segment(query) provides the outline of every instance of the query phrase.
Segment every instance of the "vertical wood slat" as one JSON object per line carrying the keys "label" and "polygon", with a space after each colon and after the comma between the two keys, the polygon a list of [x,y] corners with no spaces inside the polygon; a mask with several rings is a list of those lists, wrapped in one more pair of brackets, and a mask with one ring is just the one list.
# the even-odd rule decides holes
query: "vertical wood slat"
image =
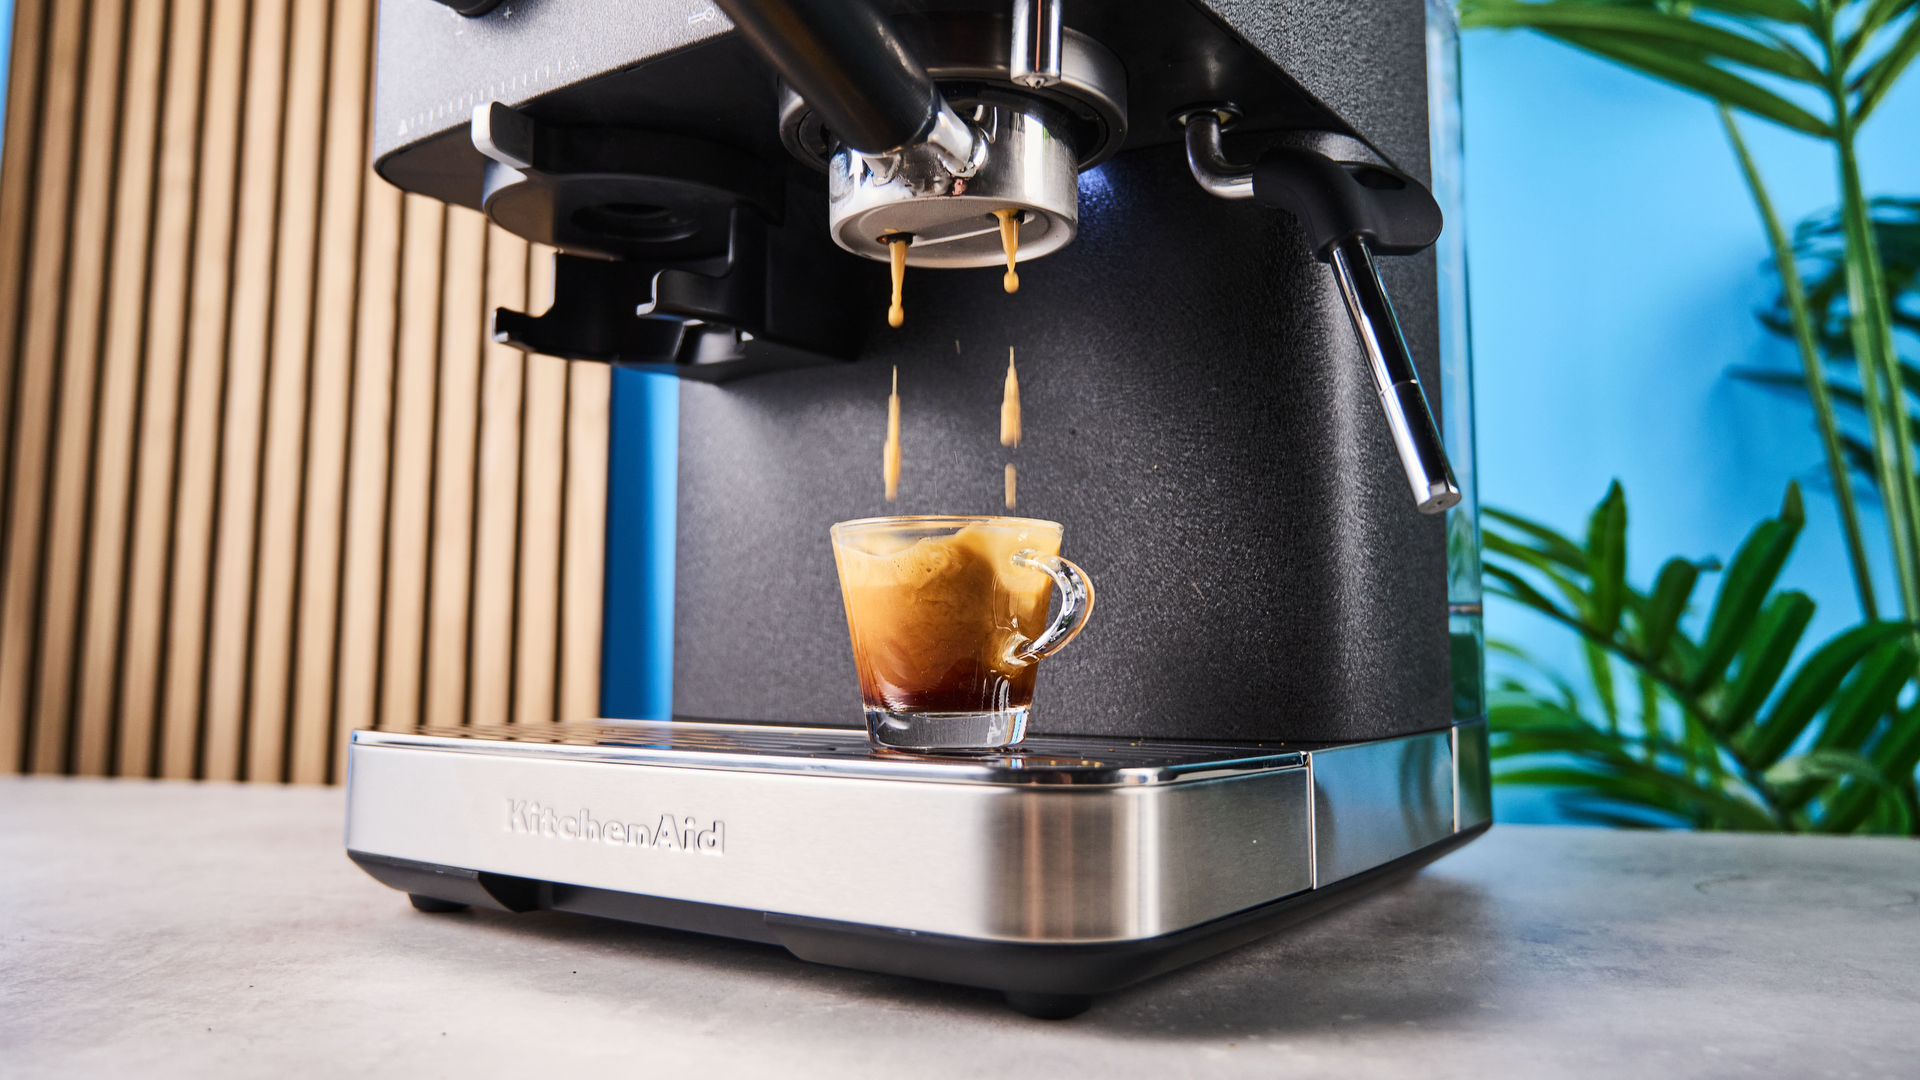
{"label": "vertical wood slat", "polygon": [[344,731],[366,725],[537,723],[597,713],[609,378],[604,368],[518,354],[485,339],[492,306],[543,310],[551,300],[551,255],[489,225],[476,213],[401,194],[368,175],[364,158],[374,0],[24,0],[17,7],[0,191],[0,294],[18,299],[0,306],[0,513],[0,769],[318,782],[338,779]]}
{"label": "vertical wood slat", "polygon": [[169,17],[154,209],[155,221],[144,310],[143,370],[139,392],[138,456],[118,676],[117,708],[120,715],[119,774],[160,776],[167,748],[176,744],[163,723],[172,573],[174,516],[181,445],[180,424],[188,334],[187,297],[198,222],[197,203],[200,124],[205,100],[203,77],[209,12],[205,2],[174,0]]}
{"label": "vertical wood slat", "polygon": [[286,4],[269,2],[250,6],[248,25],[231,276],[228,290],[224,388],[220,400],[220,459],[216,482],[212,585],[203,706],[201,775],[215,779],[241,779],[254,588],[261,550],[258,531],[262,438],[268,387],[268,354],[278,231],[283,96],[286,55]]}
{"label": "vertical wood slat", "polygon": [[258,490],[258,557],[252,591],[253,623],[246,709],[244,778],[281,781],[287,771],[290,677],[294,631],[294,595],[301,556],[299,518],[305,490],[304,461],[310,393],[314,290],[324,141],[328,0],[293,0],[286,38],[287,66],[283,96],[277,236],[266,363],[268,377]]}
{"label": "vertical wood slat", "polygon": [[[523,404],[526,356],[515,349],[488,341],[483,347],[474,489],[472,575],[467,697],[469,722],[482,725],[506,724],[512,720],[519,514],[522,497],[520,483],[521,439],[525,420]],[[526,310],[528,243],[490,225],[487,246],[486,308],[503,306]]]}
{"label": "vertical wood slat", "polygon": [[[529,356],[524,375],[524,423],[519,467],[521,492],[519,527],[518,608],[513,715],[515,722],[537,722],[557,717],[558,711],[563,525],[569,364],[553,357]],[[528,313],[543,313],[551,306],[553,285],[552,250],[535,244],[528,253]]]}
{"label": "vertical wood slat", "polygon": [[213,0],[210,12],[197,180],[194,235],[186,304],[188,316],[180,417],[180,448],[174,478],[173,530],[163,679],[161,776],[176,778],[206,776],[206,692],[221,457],[232,273],[235,255],[234,230],[246,64],[247,6],[244,0]]}
{"label": "vertical wood slat", "polygon": [[14,424],[10,433],[4,608],[0,615],[0,713],[24,717],[27,745],[12,748],[30,770],[50,767],[41,751],[49,744],[48,733],[33,731],[42,679],[34,656],[44,631],[41,621],[47,582],[42,573],[50,462],[59,406],[61,312],[66,275],[79,91],[83,77],[84,30],[89,3],[55,4],[45,26],[46,70],[42,77],[34,205],[28,235],[27,277],[23,289],[25,322],[15,342]]}
{"label": "vertical wood slat", "polygon": [[462,724],[467,706],[467,664],[471,609],[475,455],[479,426],[487,225],[484,216],[457,206],[447,211],[441,303],[440,352],[436,430],[432,448],[430,525],[424,703],[420,722],[440,726]]}
{"label": "vertical wood slat", "polygon": [[84,641],[75,718],[80,735],[75,771],[84,775],[107,775],[123,769],[144,774],[147,756],[128,747],[129,732],[118,709],[124,621],[122,612],[130,585],[129,534],[133,521],[143,378],[144,298],[147,289],[150,245],[155,234],[156,189],[168,9],[163,4],[133,4],[127,23],[116,200],[101,371],[98,456],[94,473]]}
{"label": "vertical wood slat", "polygon": [[379,677],[382,695],[375,719],[382,727],[406,727],[423,723],[424,682],[434,447],[440,353],[442,269],[447,213],[445,206],[420,196],[408,195],[404,207],[393,413],[388,483],[383,622],[380,633],[383,649]]}
{"label": "vertical wood slat", "polygon": [[[66,721],[73,706],[76,658],[85,582],[90,478],[95,459],[98,374],[115,177],[124,0],[93,0],[87,18],[68,229],[66,276],[58,340],[59,385],[49,476],[75,478],[73,482],[51,484],[47,494],[37,677],[33,724],[36,737],[32,753],[35,771],[73,771],[69,754],[85,728]],[[91,742],[104,743],[103,732],[93,731]]]}
{"label": "vertical wood slat", "polygon": [[603,595],[608,465],[607,451],[610,417],[611,369],[603,365],[574,364],[569,372],[562,583],[561,641],[557,719],[574,720],[598,716],[601,673]]}
{"label": "vertical wood slat", "polygon": [[[334,735],[334,675],[339,658],[340,591],[347,529],[347,472],[357,323],[349,315],[356,309],[362,257],[361,230],[367,172],[364,164],[367,63],[372,10],[368,4],[338,3],[333,10],[325,113],[327,126],[320,188],[319,249],[313,304],[313,347],[306,449],[306,498],[301,510],[300,560],[293,666],[288,780],[307,783],[325,782],[329,774],[329,743]],[[391,352],[390,334],[380,345]]]}

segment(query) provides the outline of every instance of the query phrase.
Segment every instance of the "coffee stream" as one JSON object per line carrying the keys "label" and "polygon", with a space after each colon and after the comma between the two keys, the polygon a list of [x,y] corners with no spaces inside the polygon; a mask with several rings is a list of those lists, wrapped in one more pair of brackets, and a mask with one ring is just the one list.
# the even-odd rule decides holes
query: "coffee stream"
{"label": "coffee stream", "polygon": [[[888,245],[892,289],[887,321],[891,327],[898,328],[904,324],[904,311],[902,299],[907,250],[913,239],[913,234],[889,230],[881,239]],[[1009,294],[1016,293],[1021,285],[1015,267],[1019,244],[1019,231],[1025,212],[1014,208],[994,210],[991,215],[997,219],[1001,241],[1006,260],[1006,271],[1003,277],[1003,290]]]}
{"label": "coffee stream", "polygon": [[908,234],[889,234],[887,239],[890,255],[892,295],[888,315],[889,325],[897,329],[904,324],[904,313],[902,299],[906,253],[912,237]]}
{"label": "coffee stream", "polygon": [[897,497],[901,458],[900,441],[900,400],[898,390],[897,364],[893,370],[893,387],[888,400],[887,438],[883,450],[883,475],[885,487],[885,496],[888,501],[894,501]]}
{"label": "coffee stream", "polygon": [[[1000,419],[1000,441],[1003,446],[1017,447],[1021,440],[1021,412],[1017,373],[1014,362],[1014,348],[1009,346],[1009,364],[1004,385]],[[1004,506],[1010,510],[1016,507],[1017,469],[1010,461],[1005,467]]]}
{"label": "coffee stream", "polygon": [[1015,268],[1019,239],[1019,227],[1021,223],[1022,211],[1015,209],[1002,209],[994,211],[994,215],[998,218],[1003,249],[1006,257],[1006,272],[1003,278],[1003,290],[1009,294],[1017,292],[1020,284]]}
{"label": "coffee stream", "polygon": [[[896,501],[901,459],[899,438],[900,426],[900,404],[897,366],[895,366],[888,404],[887,438],[883,450],[883,474],[886,501]],[[1004,384],[1000,416],[1000,441],[1002,446],[1017,447],[1021,440],[1021,407],[1013,347],[1009,347],[1009,363]],[[885,237],[890,251],[892,294],[888,315],[889,324],[898,329],[904,322],[902,299],[906,254],[912,234],[890,233]],[[998,220],[1007,267],[1002,286],[1009,295],[1018,291],[1019,281],[1015,268],[1019,240],[1018,233],[1023,211],[1009,208],[992,212]],[[1007,463],[1004,470],[1004,504],[1009,510],[1016,506],[1017,471],[1015,464]]]}

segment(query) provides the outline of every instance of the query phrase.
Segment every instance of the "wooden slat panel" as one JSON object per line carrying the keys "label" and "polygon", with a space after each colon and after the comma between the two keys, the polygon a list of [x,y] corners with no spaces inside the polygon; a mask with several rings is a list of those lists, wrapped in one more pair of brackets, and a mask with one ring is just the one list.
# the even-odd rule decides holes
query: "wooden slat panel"
{"label": "wooden slat panel", "polygon": [[611,379],[611,368],[595,364],[573,364],[570,373],[566,491],[560,690],[557,719],[565,721],[597,717],[600,712],[601,644]]}
{"label": "wooden slat panel", "polygon": [[205,777],[207,660],[215,552],[215,516],[222,444],[235,226],[247,32],[247,5],[241,0],[214,0],[210,17],[196,208],[194,254],[188,298],[188,334],[181,407],[181,441],[175,484],[173,555],[171,568],[161,774],[168,777]]}
{"label": "wooden slat panel", "polygon": [[[556,358],[533,356],[527,358],[524,388],[524,425],[520,471],[521,496],[514,722],[543,723],[557,720],[564,523],[568,375],[570,363]],[[554,250],[537,244],[530,249],[527,312],[538,315],[552,305]]]}
{"label": "wooden slat panel", "polygon": [[327,0],[293,0],[288,27],[286,85],[281,119],[279,207],[272,300],[268,387],[260,469],[259,536],[253,595],[250,685],[248,689],[245,778],[283,781],[289,768],[287,735],[295,618],[294,597],[301,556],[300,508],[304,497],[314,297],[323,142],[329,7]]}
{"label": "wooden slat panel", "polygon": [[286,5],[269,1],[252,7],[248,41],[238,197],[218,480],[218,502],[204,715],[203,776],[212,779],[242,779],[254,592],[261,548],[258,530],[263,428],[265,418],[276,247],[276,209],[279,199],[283,93],[287,50]]}
{"label": "wooden slat panel", "polygon": [[[27,243],[34,219],[33,179],[37,165],[35,149],[40,131],[41,80],[44,71],[46,22],[50,0],[16,0],[11,40],[5,122],[6,148],[0,156],[0,461],[10,461],[13,424],[12,406],[21,365],[18,343],[29,249]],[[0,762],[13,763],[20,758],[23,713],[17,708],[0,708]],[[4,521],[4,507],[10,504],[11,467],[0,473],[0,521]],[[0,560],[5,557],[5,535],[0,533]]]}
{"label": "wooden slat panel", "polygon": [[[53,456],[49,464],[48,508],[39,628],[39,670],[36,680],[34,770],[46,772],[74,771],[79,729],[69,722],[86,566],[89,497],[96,436],[95,426],[101,337],[115,177],[124,0],[92,0],[83,59],[76,169],[73,181],[59,345],[60,380]],[[104,758],[105,726],[89,731],[95,774]]]}
{"label": "wooden slat panel", "polygon": [[[338,3],[333,10],[325,111],[326,125],[319,222],[319,253],[313,311],[314,333],[305,455],[305,494],[302,509],[297,624],[290,725],[289,777],[293,782],[316,783],[327,780],[333,722],[345,514],[350,395],[353,384],[357,289],[359,283],[362,194],[367,172],[364,164],[367,58],[372,9],[366,3]],[[391,313],[391,291],[378,306]],[[390,357],[391,333],[382,342]],[[390,267],[392,255],[380,251]]]}
{"label": "wooden slat panel", "polygon": [[144,368],[141,378],[138,448],[118,705],[120,716],[119,772],[124,775],[161,775],[166,740],[162,728],[172,563],[185,349],[188,334],[187,305],[197,223],[199,127],[203,104],[203,61],[209,6],[206,0],[173,0],[169,16],[152,244],[145,310]]}
{"label": "wooden slat panel", "polygon": [[608,377],[604,368],[523,356],[485,339],[492,306],[542,311],[551,303],[551,253],[497,230],[475,213],[400,194],[369,176],[364,159],[375,0],[28,0],[18,6],[0,198],[0,332],[0,513],[0,769],[309,781],[338,780],[343,731],[371,724],[542,722],[597,713]]}
{"label": "wooden slat panel", "polygon": [[49,469],[59,405],[61,314],[64,302],[82,56],[88,4],[56,4],[45,30],[46,73],[42,85],[40,138],[33,149],[38,167],[33,178],[35,204],[28,238],[29,258],[15,381],[15,422],[10,449],[4,600],[0,602],[0,714],[27,717],[26,769],[58,769],[43,752],[49,740],[32,734],[42,629],[40,622],[46,580],[43,570]]}
{"label": "wooden slat panel", "polygon": [[144,774],[146,755],[127,762],[123,729],[116,734],[124,620],[129,593],[128,537],[135,500],[135,454],[141,417],[142,353],[153,216],[167,10],[165,4],[136,0],[128,14],[115,198],[111,278],[108,284],[88,571],[86,620],[75,718],[80,734],[75,771],[84,774],[113,774],[129,767]]}
{"label": "wooden slat panel", "polygon": [[424,724],[455,725],[465,723],[468,683],[475,468],[478,430],[487,234],[486,219],[474,211],[456,207],[448,211],[443,284],[439,393],[433,476]]}
{"label": "wooden slat panel", "polygon": [[[380,676],[385,650],[384,628],[388,593],[388,510],[394,430],[393,414],[402,278],[405,199],[395,188],[374,182],[367,187],[363,225],[350,425],[345,524],[341,563],[340,618],[334,710],[338,729],[379,726],[383,696]],[[329,777],[343,776],[340,753],[345,741],[334,740]]]}
{"label": "wooden slat panel", "polygon": [[383,649],[379,678],[380,698],[376,723],[389,729],[422,723],[430,535],[438,374],[443,245],[448,217],[445,205],[410,194],[405,198],[390,473],[388,480]]}
{"label": "wooden slat panel", "polygon": [[[470,673],[467,718],[471,724],[499,725],[511,721],[513,705],[516,569],[521,492],[519,478],[526,354],[489,341],[483,351],[474,511],[471,634],[467,668]],[[527,243],[491,225],[488,238],[485,319],[499,306],[524,310],[527,297]]]}

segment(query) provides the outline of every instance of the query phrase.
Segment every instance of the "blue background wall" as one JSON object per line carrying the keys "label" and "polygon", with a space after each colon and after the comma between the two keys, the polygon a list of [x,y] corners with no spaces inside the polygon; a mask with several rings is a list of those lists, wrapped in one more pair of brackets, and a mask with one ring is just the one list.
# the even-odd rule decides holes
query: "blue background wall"
{"label": "blue background wall", "polygon": [[[1773,298],[1766,236],[1710,104],[1534,34],[1474,30],[1463,40],[1467,186],[1482,504],[1520,512],[1577,535],[1613,477],[1623,481],[1630,507],[1630,573],[1641,585],[1671,555],[1727,557],[1754,523],[1777,510],[1787,480],[1797,477],[1808,497],[1808,527],[1783,580],[1821,603],[1810,639],[1825,638],[1859,616],[1811,412],[1800,400],[1728,377],[1730,366],[1779,365],[1799,370],[1792,346],[1765,333],[1753,315]],[[1745,118],[1742,126],[1784,221],[1791,223],[1835,204],[1834,165],[1821,143]],[[1865,181],[1871,193],[1920,196],[1920,75],[1912,72],[1870,122],[1861,140]],[[1578,660],[1571,636],[1508,605],[1493,604],[1487,630],[1570,670]],[[1553,811],[1539,793],[1501,788],[1496,809],[1504,820],[1550,820]],[[1880,515],[1871,507],[1863,526],[1876,558],[1878,594],[1884,606],[1894,599]]]}
{"label": "blue background wall", "polygon": [[[1730,365],[1795,363],[1790,347],[1765,335],[1753,316],[1771,297],[1764,235],[1710,104],[1531,34],[1478,31],[1463,40],[1468,204],[1482,500],[1576,533],[1612,478],[1622,479],[1630,497],[1632,572],[1642,583],[1670,554],[1727,556],[1753,523],[1776,510],[1787,479],[1799,478],[1809,494],[1809,527],[1785,579],[1822,603],[1814,635],[1830,634],[1857,616],[1810,414],[1798,400],[1728,378]],[[671,571],[671,499],[649,489],[648,476],[672,474],[675,412],[670,379],[620,373],[616,380],[605,705],[608,716],[664,716],[668,705],[670,622],[645,570]],[[1748,120],[1746,130],[1784,218],[1793,222],[1834,202],[1832,163],[1818,143]],[[1920,76],[1910,75],[1868,128],[1863,147],[1867,184],[1875,193],[1920,195]],[[1489,611],[1488,632],[1570,666],[1576,653],[1565,633],[1498,604]],[[1498,811],[1505,820],[1552,820],[1552,806],[1536,793],[1501,791]],[[1881,547],[1882,523],[1870,514],[1868,536]]]}

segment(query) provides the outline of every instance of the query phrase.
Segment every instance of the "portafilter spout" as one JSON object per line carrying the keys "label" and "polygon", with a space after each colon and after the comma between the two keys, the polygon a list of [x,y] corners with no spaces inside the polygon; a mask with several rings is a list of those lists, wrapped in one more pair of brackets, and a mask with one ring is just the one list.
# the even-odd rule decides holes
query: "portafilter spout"
{"label": "portafilter spout", "polygon": [[1420,513],[1441,513],[1462,499],[1417,372],[1388,295],[1374,266],[1373,255],[1410,255],[1424,250],[1438,239],[1443,221],[1436,201],[1416,179],[1379,164],[1336,161],[1316,151],[1286,146],[1268,152],[1252,167],[1235,167],[1226,160],[1219,139],[1224,110],[1205,106],[1182,115],[1190,169],[1202,188],[1221,199],[1253,198],[1266,206],[1290,212],[1305,228],[1316,257],[1331,265],[1369,365],[1405,476]]}
{"label": "portafilter spout", "polygon": [[1008,263],[1041,257],[1070,243],[1077,229],[1079,168],[1102,159],[1124,139],[1125,75],[1116,58],[1096,43],[1060,23],[1060,0],[1021,0],[1011,20],[964,13],[904,15],[899,28],[867,0],[718,0],[748,42],[782,76],[782,139],[798,157],[828,173],[829,231],[838,246],[862,257],[904,266],[951,268],[1006,266],[1009,290],[1015,278]]}

